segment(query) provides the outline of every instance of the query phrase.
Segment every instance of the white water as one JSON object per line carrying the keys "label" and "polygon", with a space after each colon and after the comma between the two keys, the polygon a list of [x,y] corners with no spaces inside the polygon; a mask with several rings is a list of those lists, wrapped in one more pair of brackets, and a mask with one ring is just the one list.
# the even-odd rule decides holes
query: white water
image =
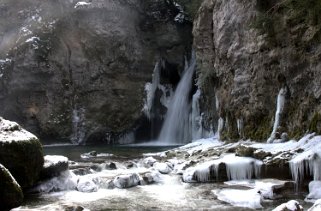
{"label": "white water", "polygon": [[195,69],[196,63],[195,55],[193,54],[191,61],[189,65],[185,64],[185,68],[183,76],[179,83],[169,106],[168,111],[166,115],[164,124],[160,133],[158,140],[164,143],[185,143],[191,140],[190,133],[190,126],[189,115],[190,109],[189,96],[192,86],[192,77]]}
{"label": "white water", "polygon": [[281,88],[278,95],[277,100],[277,109],[275,114],[275,118],[272,132],[267,142],[270,143],[272,143],[274,141],[277,130],[280,125],[281,117],[282,114],[284,109],[285,101],[285,97],[287,90],[286,88]]}

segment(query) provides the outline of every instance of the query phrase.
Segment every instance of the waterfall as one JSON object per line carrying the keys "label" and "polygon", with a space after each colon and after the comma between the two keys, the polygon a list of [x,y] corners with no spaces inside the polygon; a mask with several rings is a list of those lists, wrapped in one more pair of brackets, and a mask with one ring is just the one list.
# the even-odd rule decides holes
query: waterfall
{"label": "waterfall", "polygon": [[80,144],[84,141],[85,135],[85,109],[81,108],[79,109],[73,109],[72,118],[72,131],[71,140],[73,144]]}
{"label": "waterfall", "polygon": [[275,140],[276,136],[276,133],[279,126],[280,126],[281,116],[283,112],[285,103],[285,96],[287,92],[287,89],[285,88],[281,88],[278,95],[277,100],[277,109],[275,115],[275,119],[272,132],[270,136],[267,141],[267,143],[271,143]]}
{"label": "waterfall", "polygon": [[182,79],[180,81],[176,89],[173,97],[168,108],[168,111],[165,118],[164,124],[160,133],[158,140],[163,143],[182,143],[187,142],[191,140],[190,131],[190,127],[189,114],[191,106],[189,102],[189,96],[192,86],[192,79],[194,71],[196,66],[196,61],[195,56],[193,53],[190,63],[191,64],[185,63],[185,68]]}

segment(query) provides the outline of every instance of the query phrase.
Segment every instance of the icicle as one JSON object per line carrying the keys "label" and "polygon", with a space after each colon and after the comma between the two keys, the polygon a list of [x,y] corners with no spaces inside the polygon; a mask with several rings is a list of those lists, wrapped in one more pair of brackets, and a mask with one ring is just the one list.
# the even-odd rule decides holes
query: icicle
{"label": "icicle", "polygon": [[153,83],[148,83],[145,85],[145,89],[146,93],[147,94],[143,111],[147,117],[148,118],[150,119],[151,117],[151,112],[155,96],[156,91],[160,83],[160,70],[161,66],[160,62],[157,62],[155,65],[153,73],[152,82]]}
{"label": "icicle", "polygon": [[202,138],[202,134],[203,130],[202,125],[202,118],[200,110],[199,101],[201,94],[201,90],[200,92],[199,88],[193,96],[192,103],[192,113],[191,117],[192,135],[192,139],[195,140]]}
{"label": "icicle", "polygon": [[182,78],[179,83],[172,99],[166,115],[164,124],[160,133],[158,141],[165,143],[182,143],[190,141],[190,130],[189,123],[190,125],[189,116],[190,106],[188,97],[192,86],[192,76],[193,76],[196,64],[195,54],[193,53],[191,60],[190,65],[186,62],[185,70]]}
{"label": "icicle", "polygon": [[238,119],[237,120],[237,125],[238,133],[241,138],[243,137],[243,131],[244,123],[242,118]]}
{"label": "icicle", "polygon": [[253,158],[241,157],[236,156],[233,154],[227,154],[221,158],[213,161],[208,161],[198,165],[194,167],[188,168],[183,175],[183,180],[186,182],[194,182],[192,181],[207,182],[213,180],[218,179],[218,175],[219,165],[222,163],[226,165],[226,170],[227,176],[229,180],[241,180],[252,179],[253,177],[258,178],[260,177],[261,169],[263,162],[259,160]]}
{"label": "icicle", "polygon": [[287,92],[287,89],[285,88],[281,88],[281,90],[279,92],[277,99],[277,109],[275,115],[275,119],[272,132],[268,140],[267,139],[267,143],[272,143],[274,141],[277,130],[280,125],[281,117],[282,114],[284,109],[285,101],[285,96]]}
{"label": "icicle", "polygon": [[218,127],[217,131],[218,139],[220,139],[222,131],[223,131],[224,125],[224,120],[221,116],[218,121]]}

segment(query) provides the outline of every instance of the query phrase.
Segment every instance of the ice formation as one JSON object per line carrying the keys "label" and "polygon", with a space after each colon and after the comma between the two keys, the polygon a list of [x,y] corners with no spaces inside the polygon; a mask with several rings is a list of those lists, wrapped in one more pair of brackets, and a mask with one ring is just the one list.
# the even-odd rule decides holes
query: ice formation
{"label": "ice formation", "polygon": [[226,165],[226,170],[227,176],[229,180],[240,180],[251,179],[253,176],[257,178],[260,176],[261,167],[263,162],[252,158],[240,157],[236,156],[233,154],[227,154],[222,157],[218,159],[210,161],[205,162],[194,167],[191,167],[186,170],[183,175],[183,181],[188,182],[193,182],[197,181],[201,182],[205,182],[213,180],[214,178],[218,179],[218,175],[219,165],[223,163]]}
{"label": "ice formation", "polygon": [[321,199],[317,199],[319,200],[315,201],[314,205],[309,209],[306,211],[321,211]]}
{"label": "ice formation", "polygon": [[317,199],[321,199],[321,181],[311,181],[309,184],[309,194],[306,196],[305,201],[312,202],[316,201]]}
{"label": "ice formation", "polygon": [[278,95],[277,100],[277,109],[275,114],[275,118],[272,132],[268,140],[267,141],[268,143],[272,143],[274,141],[278,127],[280,126],[281,116],[283,112],[285,103],[285,96],[287,92],[287,89],[285,88],[281,88]]}
{"label": "ice formation", "polygon": [[261,204],[261,195],[254,189],[247,190],[229,189],[223,189],[221,190],[213,191],[213,192],[217,197],[220,200],[228,203],[234,206],[241,207],[246,207],[254,209],[258,209],[263,208]]}
{"label": "ice formation", "polygon": [[155,96],[156,91],[160,83],[160,71],[161,67],[160,62],[157,62],[155,65],[153,72],[152,81],[152,83],[148,83],[145,85],[146,97],[145,103],[144,106],[143,111],[148,118],[150,119],[151,117],[151,112]]}
{"label": "ice formation", "polygon": [[189,113],[190,111],[189,94],[192,87],[192,79],[196,65],[196,60],[194,52],[193,54],[190,63],[185,66],[184,74],[179,83],[176,89],[167,112],[164,123],[159,136],[158,140],[164,143],[184,143],[190,141],[190,128]]}
{"label": "ice formation", "polygon": [[311,139],[304,138],[299,141],[298,144],[304,151],[295,156],[294,157],[290,162],[290,167],[293,179],[299,184],[304,178],[305,174],[313,176],[314,181],[315,180],[321,180],[321,136],[317,136],[313,137],[309,136],[310,138]]}

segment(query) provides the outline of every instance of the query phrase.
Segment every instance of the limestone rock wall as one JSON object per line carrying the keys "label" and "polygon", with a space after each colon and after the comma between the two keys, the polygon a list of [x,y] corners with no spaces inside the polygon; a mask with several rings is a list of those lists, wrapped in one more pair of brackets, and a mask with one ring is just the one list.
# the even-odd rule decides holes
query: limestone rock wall
{"label": "limestone rock wall", "polygon": [[320,98],[321,94],[321,66],[320,23],[319,14],[320,4],[317,0],[311,5],[304,5],[291,0],[283,1],[238,0],[232,1],[205,0],[202,5],[194,22],[194,46],[198,61],[198,83],[203,92],[203,108],[208,126],[211,124],[217,127],[218,117],[224,118],[224,128],[222,132],[223,138],[234,140],[241,138],[251,138],[257,140],[266,140],[271,133],[275,116],[277,96],[281,88],[286,88],[285,105],[281,113],[280,124],[277,129],[280,134],[286,131],[292,138],[308,132],[321,132],[320,114],[321,110]]}

